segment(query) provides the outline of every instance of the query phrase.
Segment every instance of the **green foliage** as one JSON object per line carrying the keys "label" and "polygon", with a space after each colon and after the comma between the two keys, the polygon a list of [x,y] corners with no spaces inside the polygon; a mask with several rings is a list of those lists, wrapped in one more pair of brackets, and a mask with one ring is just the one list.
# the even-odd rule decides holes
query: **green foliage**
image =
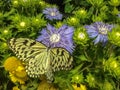
{"label": "green foliage", "polygon": [[[7,45],[7,40],[8,40],[13,37],[25,37],[35,39],[38,37],[38,33],[49,23],[51,23],[57,28],[61,27],[64,24],[75,27],[74,28],[74,32],[73,39],[76,47],[75,48],[73,55],[74,59],[73,63],[73,67],[71,70],[67,71],[63,71],[55,72],[55,77],[54,75],[55,81],[52,83],[54,84],[62,90],[68,89],[69,90],[74,90],[74,89],[71,84],[84,84],[87,88],[89,90],[119,90],[120,82],[120,18],[118,15],[120,12],[120,1],[118,0],[66,0],[62,3],[64,11],[62,11],[63,15],[63,19],[60,21],[50,21],[44,18],[42,11],[44,8],[49,7],[57,6],[58,5],[52,5],[47,3],[43,0],[1,0],[0,3],[0,74],[0,90],[12,90],[13,86],[18,86],[22,88],[22,90],[36,90],[40,81],[37,79],[32,80],[34,79],[28,78],[30,79],[26,82],[25,87],[22,87],[19,83],[15,83],[11,82],[9,75],[9,73],[4,69],[3,65],[5,60],[10,56],[14,55],[9,49]],[[94,45],[93,43],[93,39],[89,38],[85,28],[83,26],[88,25],[95,22],[99,22],[100,21],[111,24],[115,25],[111,32],[108,33],[108,41],[106,45],[102,45],[101,43]],[[60,10],[61,10],[60,6],[59,9]]]}
{"label": "green foliage", "polygon": [[109,32],[109,37],[108,37],[111,43],[113,43],[115,45],[120,46],[120,26],[118,25],[117,24],[115,28],[113,28],[113,30],[110,34]]}

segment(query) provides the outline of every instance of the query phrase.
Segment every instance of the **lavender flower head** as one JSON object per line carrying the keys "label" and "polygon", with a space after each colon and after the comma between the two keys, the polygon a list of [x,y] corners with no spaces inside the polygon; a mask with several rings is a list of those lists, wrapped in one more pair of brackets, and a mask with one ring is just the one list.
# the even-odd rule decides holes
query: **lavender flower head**
{"label": "lavender flower head", "polygon": [[65,49],[71,53],[73,52],[74,47],[72,38],[74,29],[72,28],[74,27],[70,27],[66,25],[64,25],[57,30],[55,29],[57,28],[55,28],[49,24],[48,23],[47,28],[45,28],[40,32],[41,34],[36,40],[41,42],[47,46],[48,47],[52,48],[57,47],[61,47]]}
{"label": "lavender flower head", "polygon": [[53,19],[60,20],[61,20],[63,15],[61,14],[60,13],[57,8],[53,7],[54,8],[47,8],[43,10],[43,14],[45,14],[45,17],[50,20],[55,20]]}
{"label": "lavender flower head", "polygon": [[118,15],[119,19],[120,17],[120,12]]}
{"label": "lavender flower head", "polygon": [[87,32],[90,38],[94,38],[95,40],[94,39],[94,44],[96,44],[100,42],[102,42],[104,45],[108,40],[108,36],[107,35],[109,31],[110,33],[111,29],[112,31],[113,25],[106,24],[102,22],[95,22],[94,24],[90,25],[86,25],[85,27],[87,30]]}

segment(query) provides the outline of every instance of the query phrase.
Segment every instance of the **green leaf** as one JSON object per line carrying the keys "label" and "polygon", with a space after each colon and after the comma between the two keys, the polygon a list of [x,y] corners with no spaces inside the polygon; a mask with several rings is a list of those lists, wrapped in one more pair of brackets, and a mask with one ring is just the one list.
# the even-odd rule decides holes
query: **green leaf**
{"label": "green leaf", "polygon": [[69,3],[68,2],[65,6],[65,13],[70,13],[73,9],[73,5],[72,5]]}
{"label": "green leaf", "polygon": [[84,55],[80,55],[79,58],[79,59],[83,61],[87,61],[87,59]]}
{"label": "green leaf", "polygon": [[64,2],[65,4],[70,2],[71,1],[73,0],[64,0]]}

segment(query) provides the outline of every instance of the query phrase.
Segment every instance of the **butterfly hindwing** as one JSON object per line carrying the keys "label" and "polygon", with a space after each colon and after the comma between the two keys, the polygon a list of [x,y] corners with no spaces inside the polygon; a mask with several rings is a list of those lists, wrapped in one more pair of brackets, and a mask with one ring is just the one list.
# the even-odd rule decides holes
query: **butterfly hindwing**
{"label": "butterfly hindwing", "polygon": [[53,71],[66,70],[70,69],[72,66],[73,58],[70,54],[69,52],[62,48],[55,48],[51,49],[51,50],[50,54],[52,67]]}
{"label": "butterfly hindwing", "polygon": [[41,43],[38,42],[34,40],[26,38],[19,38],[17,39],[13,38],[9,40],[8,44],[9,46],[19,59],[25,62],[26,68],[26,70],[29,76],[30,75],[31,77],[35,77],[41,75],[39,74],[43,74],[47,71],[46,70],[49,66],[49,64],[48,64],[50,60],[46,59],[49,57],[48,54],[46,46]]}

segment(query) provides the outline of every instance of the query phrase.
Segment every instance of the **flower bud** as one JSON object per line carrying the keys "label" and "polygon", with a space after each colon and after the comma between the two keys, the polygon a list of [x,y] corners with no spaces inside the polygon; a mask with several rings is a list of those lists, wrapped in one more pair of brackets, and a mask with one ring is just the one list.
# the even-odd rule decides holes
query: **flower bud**
{"label": "flower bud", "polygon": [[120,1],[118,0],[110,0],[109,3],[110,5],[115,6],[115,7],[120,5]]}
{"label": "flower bud", "polygon": [[73,76],[72,77],[72,82],[75,83],[79,83],[83,82],[83,78],[84,78],[82,74],[77,74]]}
{"label": "flower bud", "polygon": [[84,9],[82,8],[74,12],[75,16],[80,19],[82,19],[87,17],[87,11]]}
{"label": "flower bud", "polygon": [[115,45],[120,46],[120,26],[117,26],[113,28],[112,32],[109,32],[108,34],[108,38],[111,43]]}
{"label": "flower bud", "polygon": [[84,28],[82,27],[80,28],[78,28],[75,30],[73,38],[76,44],[80,44],[84,46],[87,42],[88,40],[89,39],[87,34]]}
{"label": "flower bud", "polygon": [[67,19],[67,21],[68,25],[73,26],[75,26],[79,24],[79,19],[76,17],[71,17]]}

